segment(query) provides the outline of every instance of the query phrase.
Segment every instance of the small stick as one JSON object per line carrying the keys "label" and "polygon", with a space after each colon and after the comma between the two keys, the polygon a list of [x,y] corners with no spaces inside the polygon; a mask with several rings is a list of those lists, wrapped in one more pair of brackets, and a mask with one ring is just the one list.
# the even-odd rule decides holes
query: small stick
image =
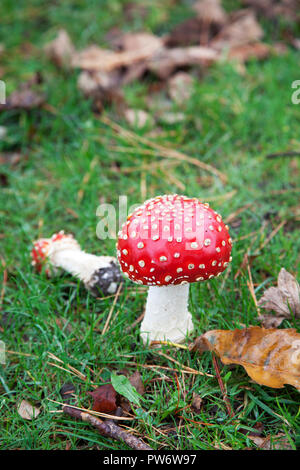
{"label": "small stick", "polygon": [[266,158],[271,159],[279,157],[296,157],[300,156],[300,152],[295,151],[291,151],[289,152],[283,152],[268,154],[266,157]]}
{"label": "small stick", "polygon": [[73,418],[78,419],[82,421],[87,422],[97,429],[101,435],[112,438],[119,441],[124,442],[133,449],[138,450],[154,450],[149,446],[135,436],[123,430],[122,428],[115,424],[113,420],[109,419],[103,421],[96,417],[88,413],[79,410],[70,406],[66,405],[63,408],[63,412],[67,415]]}
{"label": "small stick", "polygon": [[213,363],[215,370],[220,389],[222,393],[223,397],[227,410],[228,414],[231,418],[234,417],[234,413],[233,413],[229,399],[225,389],[225,387],[221,377],[220,372],[219,366],[217,358],[213,352],[212,357]]}
{"label": "small stick", "polygon": [[115,306],[121,291],[122,285],[123,284],[120,284],[117,291],[112,305],[106,321],[103,329],[101,335],[104,335],[108,329],[110,320]]}

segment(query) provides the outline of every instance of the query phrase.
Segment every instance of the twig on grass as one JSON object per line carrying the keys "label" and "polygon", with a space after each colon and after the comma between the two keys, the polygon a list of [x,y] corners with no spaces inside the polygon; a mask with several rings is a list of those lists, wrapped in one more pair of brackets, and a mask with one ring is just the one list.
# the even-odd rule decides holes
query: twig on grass
{"label": "twig on grass", "polygon": [[218,360],[214,353],[212,353],[212,359],[217,378],[221,392],[223,396],[223,400],[224,400],[229,417],[234,417],[234,415],[224,384],[220,374],[220,372]]}
{"label": "twig on grass", "polygon": [[78,419],[84,422],[87,422],[97,429],[99,433],[103,436],[109,437],[118,441],[123,442],[133,449],[138,450],[155,450],[149,446],[135,436],[129,432],[125,431],[120,427],[111,419],[106,419],[103,421],[96,417],[88,413],[72,407],[68,405],[63,405],[63,412],[67,415],[73,418]]}
{"label": "twig on grass", "polygon": [[279,157],[298,157],[300,156],[300,152],[295,151],[292,151],[288,152],[282,152],[274,153],[266,155],[266,158],[271,159],[273,159]]}
{"label": "twig on grass", "polygon": [[107,331],[109,327],[109,323],[112,316],[113,311],[121,291],[122,286],[122,282],[119,286],[114,299],[113,303],[109,312],[108,316],[101,334],[104,335]]}

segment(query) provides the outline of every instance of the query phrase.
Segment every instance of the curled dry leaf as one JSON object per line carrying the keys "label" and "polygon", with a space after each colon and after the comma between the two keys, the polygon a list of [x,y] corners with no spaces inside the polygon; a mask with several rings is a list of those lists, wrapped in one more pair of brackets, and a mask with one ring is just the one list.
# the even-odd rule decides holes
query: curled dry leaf
{"label": "curled dry leaf", "polygon": [[260,317],[263,322],[264,326],[269,326],[275,323],[277,326],[282,322],[284,318],[291,318],[291,313],[296,317],[300,317],[300,290],[299,285],[295,277],[283,268],[281,268],[278,276],[277,287],[271,287],[266,290],[258,303],[259,306],[267,310],[272,310],[276,312],[277,316],[263,315]]}
{"label": "curled dry leaf", "polygon": [[215,352],[221,359],[224,364],[233,364],[242,365],[250,377],[257,383],[274,388],[280,388],[287,384],[294,385],[300,392],[300,334],[294,329],[266,329],[255,326],[240,330],[213,330],[208,332],[197,338],[191,348],[192,351],[197,351],[201,352],[208,350]]}
{"label": "curled dry leaf", "polygon": [[40,413],[40,409],[32,405],[26,400],[22,400],[17,409],[18,414],[24,419],[29,420],[31,420],[37,417]]}
{"label": "curled dry leaf", "polygon": [[46,54],[56,65],[60,67],[65,66],[69,66],[71,62],[72,57],[75,53],[75,49],[73,44],[68,33],[64,30],[60,30],[58,33],[56,38],[52,41],[45,45],[44,49]]}

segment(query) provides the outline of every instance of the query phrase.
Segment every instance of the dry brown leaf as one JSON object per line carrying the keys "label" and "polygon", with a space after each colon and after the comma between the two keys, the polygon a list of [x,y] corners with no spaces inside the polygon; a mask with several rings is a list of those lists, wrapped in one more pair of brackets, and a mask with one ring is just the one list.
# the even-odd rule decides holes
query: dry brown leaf
{"label": "dry brown leaf", "polygon": [[274,325],[278,326],[282,322],[284,318],[290,318],[292,313],[296,318],[300,317],[300,290],[299,285],[295,277],[283,268],[281,268],[278,276],[277,287],[271,287],[267,289],[257,304],[262,308],[276,312],[277,316],[265,315],[261,315],[260,318],[264,326],[270,327]]}
{"label": "dry brown leaf", "polygon": [[214,40],[211,42],[211,46],[218,50],[228,49],[259,41],[264,35],[263,31],[254,14],[251,10],[240,10],[233,14],[228,24],[224,26],[224,27]]}
{"label": "dry brown leaf", "polygon": [[58,33],[56,38],[52,41],[45,45],[44,49],[46,54],[57,66],[61,67],[70,65],[72,57],[75,53],[75,49],[73,44],[68,33],[64,30],[60,30]]}
{"label": "dry brown leaf", "polygon": [[161,78],[164,79],[171,75],[173,71],[177,68],[185,66],[199,65],[206,66],[218,60],[219,56],[218,52],[209,47],[197,46],[192,46],[190,47],[182,48],[162,49],[150,59],[148,66],[151,71]]}
{"label": "dry brown leaf", "polygon": [[132,126],[139,128],[143,128],[146,124],[151,123],[153,123],[153,120],[149,113],[145,112],[144,110],[138,109],[131,109],[127,108],[129,109],[124,110],[124,116],[127,122]]}
{"label": "dry brown leaf", "polygon": [[188,101],[191,95],[193,90],[194,80],[192,76],[185,72],[178,72],[168,80],[168,93],[171,99],[175,101],[178,104],[183,104]]}
{"label": "dry brown leaf", "polygon": [[208,332],[197,338],[191,348],[200,352],[207,350],[214,351],[221,359],[224,364],[233,364],[242,365],[250,377],[257,383],[274,388],[280,388],[287,384],[294,385],[300,392],[300,334],[294,329],[266,329],[255,326],[239,330],[213,330]]}
{"label": "dry brown leaf", "polygon": [[163,40],[153,35],[146,33],[129,33],[123,36],[121,45],[124,50],[119,52],[112,51],[107,49],[103,49],[96,45],[92,45],[74,55],[72,62],[73,67],[77,67],[85,70],[109,72],[117,68],[126,66],[130,66],[141,61],[147,60],[163,46]]}
{"label": "dry brown leaf", "polygon": [[40,413],[40,409],[32,405],[26,400],[22,400],[17,409],[18,414],[24,419],[29,420],[31,420],[37,417]]}
{"label": "dry brown leaf", "polygon": [[259,42],[255,42],[257,43],[247,44],[236,46],[231,48],[228,54],[228,58],[231,59],[236,60],[240,62],[245,62],[250,59],[254,59],[261,60],[266,58],[270,54],[271,50],[270,46],[266,44]]}
{"label": "dry brown leaf", "polygon": [[78,75],[77,85],[80,91],[86,96],[94,96],[96,92],[100,89],[105,90],[112,89],[118,86],[120,82],[120,75],[118,71],[106,72],[90,72],[84,70]]}
{"label": "dry brown leaf", "polygon": [[145,389],[140,373],[137,371],[135,371],[129,378],[129,380],[132,386],[134,386],[137,391],[140,395],[144,395],[145,391]]}
{"label": "dry brown leaf", "polygon": [[93,400],[94,400],[92,409],[95,411],[109,414],[114,412],[117,408],[116,400],[117,394],[115,390],[111,384],[107,384],[99,387],[92,392],[87,393],[92,396]]}
{"label": "dry brown leaf", "polygon": [[125,51],[130,51],[134,52],[139,51],[147,51],[147,57],[159,49],[164,46],[164,40],[159,37],[147,32],[138,32],[136,33],[126,33],[119,37],[117,42],[114,43],[122,50]]}
{"label": "dry brown leaf", "polygon": [[201,410],[203,406],[203,400],[199,394],[193,393],[193,397],[192,401],[191,406],[194,412],[199,413],[200,413]]}
{"label": "dry brown leaf", "polygon": [[1,107],[1,110],[12,109],[22,109],[29,110],[34,108],[39,107],[45,102],[45,96],[39,91],[34,88],[42,82],[42,78],[40,73],[35,73],[28,81],[21,84],[18,90],[16,90],[10,94],[6,101],[6,104]]}
{"label": "dry brown leaf", "polygon": [[223,25],[227,19],[227,14],[223,8],[220,0],[198,0],[194,3],[193,8],[196,13],[198,18],[207,23],[214,23],[219,25]]}
{"label": "dry brown leaf", "polygon": [[20,109],[29,110],[34,108],[39,107],[45,102],[45,96],[40,93],[30,89],[26,89],[22,90],[17,90],[10,95],[7,99],[6,103],[2,109]]}
{"label": "dry brown leaf", "polygon": [[254,442],[260,449],[267,450],[294,450],[285,434],[281,433],[278,434],[274,436],[261,437],[259,436],[248,435],[248,438]]}

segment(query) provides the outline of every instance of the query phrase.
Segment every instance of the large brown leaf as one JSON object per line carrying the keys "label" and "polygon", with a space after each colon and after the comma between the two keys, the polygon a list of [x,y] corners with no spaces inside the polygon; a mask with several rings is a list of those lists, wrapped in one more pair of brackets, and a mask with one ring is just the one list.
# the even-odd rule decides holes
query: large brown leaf
{"label": "large brown leaf", "polygon": [[300,290],[299,285],[295,277],[283,268],[281,268],[278,276],[277,287],[271,287],[266,290],[261,298],[258,302],[259,306],[269,311],[273,310],[277,314],[276,317],[269,315],[260,315],[260,319],[262,320],[264,326],[268,327],[274,325],[278,326],[282,322],[284,318],[290,318],[292,313],[296,318],[300,316]]}
{"label": "large brown leaf", "polygon": [[215,330],[209,331],[196,339],[191,349],[201,352],[205,350],[214,351],[221,359],[224,364],[233,364],[242,365],[250,377],[257,383],[274,388],[281,388],[286,384],[290,384],[300,390],[300,334],[294,329],[266,329],[255,326],[240,330],[239,329],[231,330]]}

